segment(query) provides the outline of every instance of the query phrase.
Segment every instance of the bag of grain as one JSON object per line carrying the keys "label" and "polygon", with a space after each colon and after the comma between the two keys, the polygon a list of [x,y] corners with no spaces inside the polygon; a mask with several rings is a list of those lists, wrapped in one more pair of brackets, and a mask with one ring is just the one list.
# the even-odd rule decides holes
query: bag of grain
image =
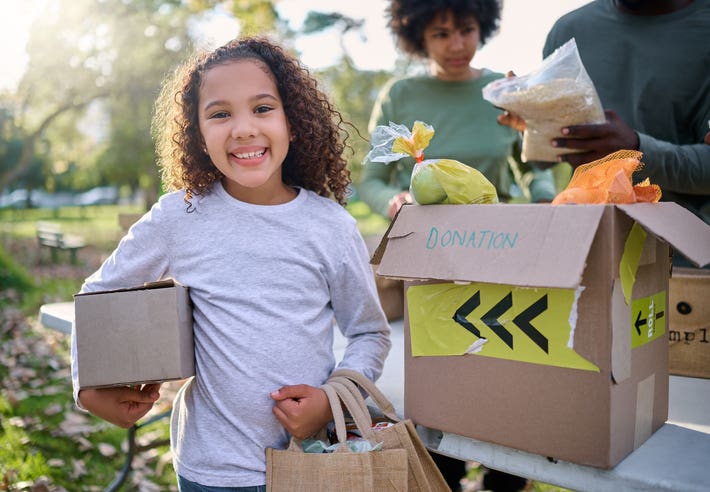
{"label": "bag of grain", "polygon": [[523,161],[557,161],[557,155],[576,152],[576,150],[554,147],[550,143],[553,138],[561,136],[561,128],[571,125],[605,123],[605,115],[596,90],[581,61],[574,38],[573,38],[544,59],[539,68],[524,76],[499,79],[488,84],[483,90],[483,97],[494,105],[517,114],[526,120],[526,129],[523,135],[522,156]]}

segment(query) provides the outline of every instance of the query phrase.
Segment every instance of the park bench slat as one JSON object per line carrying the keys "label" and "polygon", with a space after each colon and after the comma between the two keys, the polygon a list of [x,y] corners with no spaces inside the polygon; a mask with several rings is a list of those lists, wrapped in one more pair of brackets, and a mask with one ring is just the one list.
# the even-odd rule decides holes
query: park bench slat
{"label": "park bench slat", "polygon": [[69,251],[72,264],[77,262],[77,251],[85,247],[86,243],[82,237],[75,235],[64,234],[58,224],[40,221],[37,225],[37,236],[40,247],[40,254],[42,248],[46,247],[50,249],[53,263],[58,261],[57,251],[62,250]]}

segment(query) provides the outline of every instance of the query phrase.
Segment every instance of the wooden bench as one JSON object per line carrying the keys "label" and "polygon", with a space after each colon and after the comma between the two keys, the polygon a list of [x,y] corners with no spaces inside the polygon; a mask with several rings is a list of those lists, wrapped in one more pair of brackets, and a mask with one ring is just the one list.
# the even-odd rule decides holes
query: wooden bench
{"label": "wooden bench", "polygon": [[53,263],[58,263],[58,251],[62,250],[69,252],[72,264],[77,264],[77,251],[85,247],[86,243],[82,237],[63,233],[59,225],[55,223],[47,222],[38,222],[37,227],[37,236],[40,248],[40,259],[43,248],[49,248],[51,253],[51,258]]}

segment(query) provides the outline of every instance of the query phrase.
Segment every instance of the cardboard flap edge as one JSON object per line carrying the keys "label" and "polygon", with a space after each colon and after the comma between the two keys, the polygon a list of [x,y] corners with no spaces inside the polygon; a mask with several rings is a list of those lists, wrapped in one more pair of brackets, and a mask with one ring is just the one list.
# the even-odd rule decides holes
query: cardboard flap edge
{"label": "cardboard flap edge", "polygon": [[[527,205],[535,208],[533,216],[541,217],[540,224],[546,228],[535,233],[544,239],[534,248],[515,255],[520,262],[531,266],[524,271],[518,269],[504,272],[481,269],[458,269],[453,275],[449,264],[445,269],[415,268],[412,264],[417,262],[417,253],[409,254],[407,260],[397,257],[388,256],[388,249],[398,240],[407,241],[410,236],[421,233],[416,222],[422,217],[431,217],[435,207],[457,207],[459,211],[469,207],[493,207],[489,205],[440,205],[436,206],[411,206],[402,207],[379,244],[370,262],[378,267],[376,273],[382,277],[409,280],[437,280],[464,283],[476,282],[501,283],[526,287],[542,287],[575,288],[580,285],[590,251],[598,230],[601,219],[608,206],[585,206],[580,208],[534,205]],[[518,215],[514,205],[502,205],[503,209],[497,209],[496,213],[503,211],[510,224],[510,217]],[[564,256],[566,268],[558,268],[560,263],[560,250]],[[569,242],[573,237],[574,247],[558,246]],[[570,226],[574,226],[574,231],[570,233]],[[427,215],[422,212],[427,207]]]}
{"label": "cardboard flap edge", "polygon": [[126,288],[79,293],[75,294],[74,297],[79,297],[100,294],[115,293],[135,291],[157,289],[175,287],[186,287],[175,280],[171,278],[150,282],[146,282],[142,285]]}
{"label": "cardboard flap edge", "polygon": [[620,204],[616,206],[632,219],[638,222],[644,227],[679,251],[699,267],[707,266],[710,262],[710,250],[707,246],[710,242],[710,226],[687,209],[673,202],[661,202],[657,203],[641,203],[624,205]]}

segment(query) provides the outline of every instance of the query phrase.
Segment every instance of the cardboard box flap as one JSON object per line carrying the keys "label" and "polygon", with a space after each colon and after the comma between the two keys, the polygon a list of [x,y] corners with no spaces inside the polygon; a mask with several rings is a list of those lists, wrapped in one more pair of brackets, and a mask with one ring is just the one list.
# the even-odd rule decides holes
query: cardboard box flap
{"label": "cardboard box flap", "polygon": [[710,226],[704,222],[691,212],[676,203],[670,202],[660,202],[655,204],[643,203],[616,206],[621,210],[644,227],[679,251],[699,267],[710,265]]}
{"label": "cardboard box flap", "polygon": [[176,286],[182,286],[181,284],[173,279],[158,280],[160,281],[146,282],[139,286],[132,287],[112,290],[103,291],[87,292],[75,294],[74,297],[84,296],[98,294],[103,294],[117,292],[124,292],[141,290],[145,290],[165,288]]}
{"label": "cardboard box flap", "polygon": [[576,288],[581,281],[587,257],[605,207],[590,205],[555,207],[547,205],[436,205],[403,207],[395,218],[374,256],[372,262],[379,265],[376,272],[382,276],[407,279],[428,279],[566,288]]}

